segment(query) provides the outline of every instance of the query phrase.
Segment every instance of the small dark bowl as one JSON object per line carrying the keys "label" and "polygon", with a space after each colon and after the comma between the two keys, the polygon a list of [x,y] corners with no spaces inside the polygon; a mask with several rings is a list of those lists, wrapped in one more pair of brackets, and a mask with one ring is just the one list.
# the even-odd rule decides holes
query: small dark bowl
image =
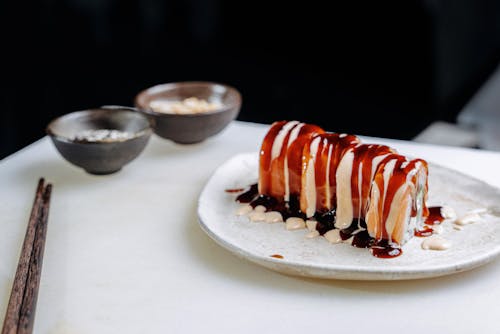
{"label": "small dark bowl", "polygon": [[[154,86],[143,91],[138,94],[135,99],[135,106],[152,120],[154,131],[158,136],[183,144],[190,144],[200,142],[211,136],[215,135],[225,128],[230,122],[236,118],[240,110],[241,104],[241,94],[234,88],[226,85],[210,82],[178,82]],[[181,114],[154,112],[150,106],[151,101],[162,99],[160,100],[181,101],[189,97],[194,97],[205,100],[209,102],[218,102],[223,106],[215,110],[193,114]]]}
{"label": "small dark bowl", "polygon": [[[122,107],[99,108],[73,112],[62,116],[50,122],[46,130],[60,154],[69,162],[84,169],[87,173],[102,175],[117,172],[125,165],[137,157],[143,150],[152,134],[152,130],[148,118],[141,113],[130,108]],[[75,138],[84,131],[105,129],[122,131],[128,134],[127,138],[115,139],[104,141],[83,141]]]}

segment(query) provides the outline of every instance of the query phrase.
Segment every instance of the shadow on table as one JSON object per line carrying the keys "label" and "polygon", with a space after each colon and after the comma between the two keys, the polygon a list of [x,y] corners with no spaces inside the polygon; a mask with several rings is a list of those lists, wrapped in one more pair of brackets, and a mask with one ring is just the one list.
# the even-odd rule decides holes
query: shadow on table
{"label": "shadow on table", "polygon": [[189,156],[195,153],[209,149],[206,147],[211,145],[212,139],[210,138],[202,142],[193,144],[176,144],[175,142],[157,137],[153,137],[150,141],[141,155],[142,156],[150,158],[161,158],[172,157],[179,158],[183,156]]}
{"label": "shadow on table", "polygon": [[82,169],[72,165],[60,158],[62,160],[50,158],[38,160],[36,164],[22,164],[16,168],[15,179],[8,180],[17,184],[29,183],[36,187],[36,182],[41,176],[49,182],[53,183],[55,191],[59,193],[65,189],[69,188],[73,189],[77,187],[82,188],[91,187],[96,183],[101,183],[117,177],[122,177],[126,172],[127,165],[120,171],[116,173],[107,175],[93,175],[89,174]]}

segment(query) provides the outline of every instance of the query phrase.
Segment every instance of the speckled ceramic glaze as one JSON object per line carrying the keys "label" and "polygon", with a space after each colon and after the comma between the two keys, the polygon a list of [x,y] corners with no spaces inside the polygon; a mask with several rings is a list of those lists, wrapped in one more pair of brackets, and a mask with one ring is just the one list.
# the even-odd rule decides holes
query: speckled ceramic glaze
{"label": "speckled ceramic glaze", "polygon": [[[162,138],[169,139],[181,144],[191,144],[201,142],[209,137],[217,134],[225,128],[230,122],[236,118],[239,113],[242,101],[241,94],[233,87],[227,85],[210,82],[175,82],[154,86],[142,91],[135,97],[135,104],[137,108],[151,119],[155,133]],[[201,113],[189,114],[162,113],[153,111],[150,106],[151,101],[162,99],[174,101],[179,101],[193,96],[207,101],[220,103],[222,107],[215,110]]]}
{"label": "speckled ceramic glaze", "polygon": [[[368,249],[359,249],[347,244],[330,244],[324,237],[306,238],[307,230],[287,231],[283,223],[268,224],[251,222],[246,216],[236,216],[235,211],[240,204],[235,202],[236,195],[224,190],[245,187],[256,182],[258,170],[258,153],[248,153],[235,156],[218,168],[205,187],[199,199],[198,215],[202,229],[220,245],[239,256],[263,266],[286,274],[331,279],[376,280],[396,280],[425,278],[457,273],[477,267],[494,259],[500,252],[500,219],[498,215],[500,204],[500,190],[474,178],[434,164],[429,164],[429,206],[446,205],[453,207],[459,216],[473,209],[489,208],[493,213],[483,215],[483,221],[464,226],[462,231],[454,230],[451,221],[444,221],[442,236],[452,242],[452,247],[445,251],[422,250],[421,244],[424,239],[415,237],[403,246],[403,255],[392,259],[380,259],[371,255]],[[283,255],[283,260],[270,256],[275,254]]]}
{"label": "speckled ceramic glaze", "polygon": [[[107,106],[99,108],[77,111],[61,116],[50,122],[46,130],[58,151],[64,159],[92,174],[103,175],[114,173],[133,160],[143,151],[148,142],[152,132],[148,119],[140,113],[130,108],[117,106]],[[107,129],[123,131],[130,134],[130,138],[123,140],[117,139],[104,142],[78,142],[75,138],[81,131]]]}

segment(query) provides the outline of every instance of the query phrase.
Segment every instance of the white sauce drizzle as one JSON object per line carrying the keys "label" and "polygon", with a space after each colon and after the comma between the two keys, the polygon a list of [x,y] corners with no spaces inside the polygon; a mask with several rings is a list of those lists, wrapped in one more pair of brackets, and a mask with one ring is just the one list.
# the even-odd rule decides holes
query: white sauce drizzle
{"label": "white sauce drizzle", "polygon": [[306,220],[306,226],[309,231],[316,231],[317,221],[311,220]]}
{"label": "white sauce drizzle", "polygon": [[253,211],[253,210],[252,206],[248,204],[243,204],[245,205],[240,205],[235,212],[235,213],[237,216],[241,216],[246,215]]}
{"label": "white sauce drizzle", "polygon": [[327,208],[330,209],[331,209],[331,200],[330,181],[330,172],[331,156],[333,148],[333,145],[329,145],[327,162],[326,173],[326,198]]}
{"label": "white sauce drizzle", "polygon": [[468,213],[467,213],[463,216],[457,219],[455,222],[456,225],[460,225],[461,226],[470,224],[482,221],[482,219],[480,215],[474,212],[470,212]]}
{"label": "white sauce drizzle", "polygon": [[443,226],[441,225],[434,225],[433,227],[432,225],[433,234],[442,234],[444,230]]}
{"label": "white sauce drizzle", "polygon": [[287,122],[281,129],[278,134],[275,138],[272,146],[271,153],[271,161],[278,157],[281,151],[283,144],[284,139],[292,128],[300,122],[296,121],[290,121],[292,122]]}
{"label": "white sauce drizzle", "polygon": [[268,223],[274,223],[283,222],[283,218],[280,212],[276,211],[265,212],[265,222]]}
{"label": "white sauce drizzle", "polygon": [[300,132],[300,131],[305,124],[304,123],[300,123],[295,127],[294,127],[290,134],[289,140],[287,146],[287,148],[289,148],[293,142],[297,139]]}
{"label": "white sauce drizzle", "polygon": [[315,161],[321,139],[318,135],[317,137],[312,140],[311,144],[310,153],[312,157]]}
{"label": "white sauce drizzle", "polygon": [[457,216],[455,211],[452,207],[446,206],[442,206],[440,212],[442,217],[446,219],[456,219]]}
{"label": "white sauce drizzle", "polygon": [[[371,191],[369,208],[367,212],[366,217],[367,221],[366,221],[369,234],[374,237],[378,235],[379,231],[379,227],[380,219],[379,213],[380,191],[378,185],[373,181]],[[374,231],[370,231],[371,228]]]}
{"label": "white sauce drizzle", "polygon": [[298,217],[291,217],[286,220],[286,229],[289,230],[294,230],[303,229],[306,227],[305,222],[304,220]]}
{"label": "white sauce drizzle", "polygon": [[248,215],[249,219],[253,222],[261,222],[265,221],[266,215],[266,213],[264,212],[253,211]]}
{"label": "white sauce drizzle", "polygon": [[285,152],[284,167],[284,180],[285,186],[284,201],[288,202],[289,200],[290,194],[289,177],[288,162],[287,158],[287,154]]}
{"label": "white sauce drizzle", "polygon": [[371,178],[369,179],[373,180],[375,173],[381,161],[389,155],[389,154],[390,153],[379,156],[376,156],[372,161]]}
{"label": "white sauce drizzle", "polygon": [[353,236],[359,233],[360,232],[365,231],[366,229],[361,227],[357,227],[359,228],[357,229],[351,233]]}
{"label": "white sauce drizzle", "polygon": [[262,205],[259,205],[255,207],[254,210],[256,212],[264,212],[266,211],[266,207]]}
{"label": "white sauce drizzle", "polygon": [[287,152],[285,153],[284,166],[284,172],[285,190],[284,199],[285,201],[289,201],[290,193],[289,176],[288,163],[287,156],[288,158],[288,149],[293,142],[297,139],[301,129],[305,124],[304,123],[300,123],[292,129],[287,145]]}
{"label": "white sauce drizzle", "polygon": [[363,200],[362,191],[363,176],[362,172],[363,170],[363,162],[361,161],[359,165],[358,172],[358,192],[359,196],[358,205],[358,225],[361,218]]}
{"label": "white sauce drizzle", "polygon": [[333,244],[342,243],[343,240],[342,239],[340,235],[340,230],[336,229],[332,229],[334,230],[327,231],[324,235],[325,239],[331,243]]}
{"label": "white sauce drizzle", "polygon": [[445,250],[450,248],[451,246],[451,242],[439,236],[432,236],[427,238],[423,241],[421,245],[422,249],[427,250]]}
{"label": "white sauce drizzle", "polygon": [[[397,161],[396,159],[392,159],[384,166],[383,177],[384,187],[383,200],[385,203],[386,195],[387,193],[389,180],[392,175]],[[383,216],[383,211],[382,214]]]}
{"label": "white sauce drizzle", "polygon": [[315,159],[318,149],[319,143],[321,139],[318,135],[311,143],[310,150],[311,159],[310,157],[307,165],[306,174],[305,195],[306,199],[307,207],[305,212],[307,217],[312,217],[316,210],[316,200],[317,202],[316,194],[315,171]]}
{"label": "white sauce drizzle", "polygon": [[411,199],[406,199],[406,202],[403,198],[406,193],[406,183],[398,189],[393,197],[385,224],[385,228],[388,235],[388,238],[390,242],[394,240],[393,233],[397,223],[398,223],[398,217],[401,210],[405,209],[404,222],[407,222],[411,213],[411,205],[406,205],[406,208],[402,208],[401,205],[403,203],[411,203]]}
{"label": "white sauce drizzle", "polygon": [[472,213],[476,213],[480,215],[491,213],[492,210],[490,210],[487,208],[476,208],[478,209],[474,209],[468,212]]}
{"label": "white sauce drizzle", "polygon": [[314,169],[314,160],[311,158],[307,164],[307,168],[305,174],[305,189],[303,189],[306,202],[306,208],[305,212],[307,217],[310,217],[314,215],[316,204],[315,176]]}
{"label": "white sauce drizzle", "polygon": [[[380,212],[380,214],[379,219],[383,219],[384,213],[383,209],[385,206],[386,197],[387,193],[389,180],[393,173],[397,159],[393,159],[386,163],[383,170],[383,195],[379,200],[383,201],[382,202],[381,209],[382,207],[382,212]],[[389,241],[392,241],[392,230],[390,234],[389,232]],[[382,222],[385,227],[386,225],[386,231],[387,229],[387,222]],[[392,208],[392,203],[391,206]]]}
{"label": "white sauce drizzle", "polygon": [[352,223],[353,217],[352,192],[351,189],[351,180],[354,156],[352,149],[351,149],[347,152],[346,152],[339,163],[336,174],[337,200],[336,222],[335,225],[338,229],[343,229],[348,227]]}
{"label": "white sauce drizzle", "polygon": [[307,238],[311,239],[319,236],[320,235],[318,231],[310,231],[310,232],[306,234],[306,238]]}

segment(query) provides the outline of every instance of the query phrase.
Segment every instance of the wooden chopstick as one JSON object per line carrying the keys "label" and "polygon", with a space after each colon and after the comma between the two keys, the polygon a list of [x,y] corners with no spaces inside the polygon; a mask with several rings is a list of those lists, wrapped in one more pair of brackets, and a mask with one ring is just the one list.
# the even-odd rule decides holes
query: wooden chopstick
{"label": "wooden chopstick", "polygon": [[42,204],[39,223],[36,230],[33,248],[29,266],[29,270],[27,280],[24,296],[22,302],[21,311],[18,326],[18,334],[27,334],[32,333],[37,300],[42,267],[45,242],[46,235],[52,185],[49,184],[45,187],[42,199]]}
{"label": "wooden chopstick", "polygon": [[38,183],[34,201],[30,216],[22,249],[18,264],[1,334],[27,334],[32,332],[37,300],[38,290],[40,280],[48,217],[52,187],[51,183],[46,185],[42,177]]}

